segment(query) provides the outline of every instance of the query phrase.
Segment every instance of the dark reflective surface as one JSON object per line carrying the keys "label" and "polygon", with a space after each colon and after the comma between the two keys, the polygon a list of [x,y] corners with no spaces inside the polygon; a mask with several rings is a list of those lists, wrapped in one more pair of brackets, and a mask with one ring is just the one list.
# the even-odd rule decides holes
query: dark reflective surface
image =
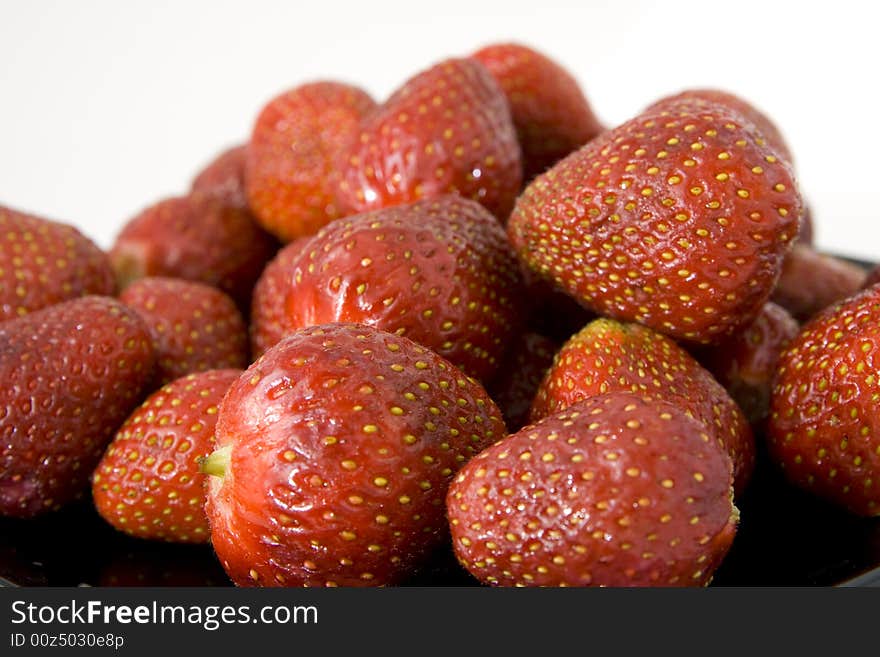
{"label": "dark reflective surface", "polygon": [[742,500],[736,502],[741,511],[741,522],[733,547],[716,574],[712,585],[773,586],[823,586],[843,584],[877,568],[875,576],[880,577],[880,518],[861,518],[853,516],[790,486],[761,452],[754,477]]}
{"label": "dark reflective surface", "polygon": [[[880,518],[868,519],[853,517],[787,485],[762,454],[755,476],[743,499],[737,503],[741,510],[741,523],[734,545],[715,577],[713,586],[783,586],[880,585]],[[30,521],[0,520],[0,577],[22,586],[209,586],[230,584],[209,546],[182,546],[150,542],[128,537],[109,527],[85,501],[60,513]],[[440,550],[410,585],[468,586],[478,584],[457,564],[448,548]]]}

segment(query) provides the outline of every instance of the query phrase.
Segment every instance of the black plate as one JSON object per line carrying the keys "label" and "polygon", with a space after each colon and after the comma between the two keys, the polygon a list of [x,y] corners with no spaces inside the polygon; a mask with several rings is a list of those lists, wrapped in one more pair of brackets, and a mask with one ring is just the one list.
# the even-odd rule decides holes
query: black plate
{"label": "black plate", "polygon": [[[712,586],[880,586],[880,518],[857,518],[788,485],[759,448],[756,473],[739,505],[742,520],[733,546],[715,576]],[[54,514],[28,521],[0,519],[0,584],[31,586],[127,586],[227,586],[231,585],[209,546],[184,546],[154,543],[132,538],[115,531],[97,515],[90,502],[83,502]],[[440,551],[426,569],[410,585],[478,585],[471,577],[456,564],[449,549]]]}
{"label": "black plate", "polygon": [[[716,574],[712,586],[795,586],[880,585],[880,518],[857,518],[789,486],[761,453],[756,473],[743,499],[738,502],[742,520],[733,547]],[[0,519],[0,576],[12,584],[27,586],[128,586],[229,586],[229,582],[209,546],[185,546],[155,543],[129,537],[114,530],[99,517],[87,501],[63,511],[30,521]],[[477,585],[454,561],[449,550],[442,550],[424,572],[408,584],[419,585]]]}

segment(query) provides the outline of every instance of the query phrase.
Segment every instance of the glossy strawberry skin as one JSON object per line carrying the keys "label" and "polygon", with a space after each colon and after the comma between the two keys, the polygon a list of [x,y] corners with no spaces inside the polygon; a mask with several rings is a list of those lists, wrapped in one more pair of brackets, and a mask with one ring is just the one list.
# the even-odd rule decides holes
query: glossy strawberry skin
{"label": "glossy strawberry skin", "polygon": [[717,89],[690,89],[662,99],[653,104],[648,110],[660,107],[682,106],[694,108],[706,108],[712,105],[721,105],[740,115],[749,122],[768,146],[789,163],[794,163],[791,151],[779,128],[769,116],[745,99],[729,92]]}
{"label": "glossy strawberry skin", "polygon": [[112,295],[115,291],[115,277],[106,254],[73,226],[51,221],[0,205],[0,322],[22,316],[36,310],[85,295]]}
{"label": "glossy strawberry skin", "polygon": [[569,340],[557,353],[535,397],[531,415],[533,421],[561,411],[582,400],[608,392],[629,391],[647,395],[673,403],[703,423],[724,452],[730,456],[734,470],[734,484],[738,496],[744,492],[754,468],[755,446],[752,431],[741,411],[727,392],[697,360],[668,337],[637,324],[626,324],[603,318],[592,322]]}
{"label": "glossy strawberry skin", "polygon": [[489,45],[471,55],[486,67],[499,84],[507,97],[522,153],[525,180],[530,180],[599,134],[603,129],[577,82],[569,72],[545,55],[523,45],[511,43]]}
{"label": "glossy strawberry skin", "polygon": [[0,516],[29,517],[60,508],[80,495],[87,487],[88,477],[117,428],[139,402],[152,375],[154,358],[148,330],[135,312],[109,297],[88,296],[58,304],[0,324],[0,377],[5,383],[0,389]]}
{"label": "glossy strawberry skin", "polygon": [[243,369],[249,362],[247,331],[244,321],[231,298],[216,288],[199,283],[174,278],[146,277],[133,283],[122,292],[119,299],[138,313],[151,331],[157,367],[155,385],[161,386],[187,374],[214,369],[233,368]]}
{"label": "glossy strawberry skin", "polygon": [[689,343],[718,343],[755,318],[772,290],[790,241],[796,237],[802,205],[790,167],[763,145],[742,119],[719,105],[703,111],[676,109],[675,113],[658,108],[601,135],[532,182],[518,200],[507,229],[521,259],[543,277],[553,281],[586,306],[600,314],[627,321],[637,321]]}
{"label": "glossy strawberry skin", "polygon": [[247,152],[247,144],[232,147],[223,151],[196,174],[191,183],[191,192],[218,198],[228,204],[236,207],[247,208],[248,204],[245,186],[245,163]]}
{"label": "glossy strawberry skin", "polygon": [[867,276],[866,270],[859,266],[830,255],[820,253],[808,246],[796,244],[784,259],[780,276],[771,296],[772,301],[783,307],[797,319],[802,322],[806,321],[822,310],[853,295],[863,287]]}
{"label": "glossy strawberry skin", "polygon": [[322,81],[303,85],[279,95],[264,106],[253,127],[245,167],[245,181],[249,204],[261,225],[283,242],[315,233],[325,224],[343,215],[335,199],[335,183],[337,175],[335,160],[337,153],[356,137],[361,119],[375,108],[375,103],[366,92],[354,86],[334,82]]}
{"label": "glossy strawberry skin", "polygon": [[767,418],[773,378],[779,358],[787,346],[798,335],[800,328],[798,322],[781,306],[768,302],[753,323],[721,345],[711,348],[705,353],[699,355],[699,360],[728,392],[753,426],[760,425]]}
{"label": "glossy strawberry skin", "polygon": [[205,475],[200,474],[197,460],[208,455],[214,449],[214,433],[219,405],[228,388],[242,374],[241,370],[225,369],[201,372],[179,378],[151,394],[125,421],[106,450],[92,477],[93,500],[100,515],[118,530],[140,538],[186,543],[205,543],[209,541],[209,526],[205,511]]}
{"label": "glossy strawberry skin", "polygon": [[277,250],[277,243],[256,224],[248,211],[207,195],[198,193],[192,195],[165,199],[145,209],[125,225],[115,240],[110,255],[122,288],[138,278],[153,276],[180,278],[215,286],[230,295],[244,312],[249,306],[252,289],[263,268]]}
{"label": "glossy strawberry skin", "polygon": [[284,246],[266,267],[255,285],[252,297],[249,330],[252,359],[256,359],[282,339],[287,332],[285,320],[285,306],[287,291],[292,283],[295,264],[308,240],[303,237]]}
{"label": "glossy strawberry skin", "polygon": [[775,378],[767,436],[768,451],[772,460],[781,468],[789,481],[858,515],[880,516],[880,435],[877,430],[880,421],[877,402],[880,396],[876,365],[880,350],[880,287],[874,286],[822,312],[802,328],[801,332],[782,355]]}
{"label": "glossy strawberry skin", "polygon": [[217,428],[217,454],[227,450],[224,476],[210,478],[207,510],[211,523],[212,543],[225,569],[236,584],[268,586],[354,586],[392,584],[401,581],[448,538],[443,502],[449,482],[464,461],[506,434],[499,410],[480,386],[442,358],[407,339],[361,325],[329,324],[296,332],[268,351],[235,382],[221,405]]}
{"label": "glossy strawberry skin", "polygon": [[713,446],[704,426],[673,405],[627,393],[612,393],[589,399],[521,430],[487,449],[461,469],[446,497],[454,547],[461,563],[483,582],[497,586],[695,586],[708,584],[734,539],[739,514],[732,502],[730,464],[725,455]]}
{"label": "glossy strawberry skin", "polygon": [[455,192],[479,202],[502,221],[506,220],[521,186],[522,176],[521,154],[507,101],[499,86],[482,64],[474,60],[452,59],[440,63],[410,79],[362,122],[358,138],[341,151],[337,166],[341,173],[337,195],[345,214],[354,214],[407,203]]}
{"label": "glossy strawberry skin", "polygon": [[450,195],[405,206],[399,206],[345,218],[331,224],[310,240],[296,263],[286,299],[285,331],[333,321],[366,323],[391,332],[397,332],[434,350],[483,382],[497,369],[509,339],[517,334],[521,318],[522,297],[518,264],[500,224],[481,205],[458,196]]}
{"label": "glossy strawberry skin", "polygon": [[553,363],[553,358],[559,346],[555,341],[538,333],[526,332],[510,344],[501,366],[492,379],[488,386],[490,394],[501,410],[507,427],[512,432],[518,430],[528,423],[530,411],[535,395],[547,371]]}

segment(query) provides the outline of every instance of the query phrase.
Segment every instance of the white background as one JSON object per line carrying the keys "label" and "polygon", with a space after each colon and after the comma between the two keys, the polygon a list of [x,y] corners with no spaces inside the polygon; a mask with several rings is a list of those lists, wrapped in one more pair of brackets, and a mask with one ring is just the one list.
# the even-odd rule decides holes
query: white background
{"label": "white background", "polygon": [[658,97],[689,87],[712,86],[740,93],[774,117],[793,149],[802,190],[813,208],[821,248],[880,260],[880,134],[877,98],[880,29],[869,2],[785,3],[745,0],[733,2],[558,2],[547,0],[488,2],[447,0],[426,4],[373,0],[351,3],[317,0],[302,2],[163,2],[0,0],[0,203],[73,223],[106,248],[126,219],[159,198],[185,190],[193,173],[220,149],[246,138],[259,108],[275,94],[307,80],[335,78],[359,84],[381,99],[412,74],[447,56],[462,55],[490,42],[515,39],[544,51],[576,74],[601,119],[610,126],[624,121]]}

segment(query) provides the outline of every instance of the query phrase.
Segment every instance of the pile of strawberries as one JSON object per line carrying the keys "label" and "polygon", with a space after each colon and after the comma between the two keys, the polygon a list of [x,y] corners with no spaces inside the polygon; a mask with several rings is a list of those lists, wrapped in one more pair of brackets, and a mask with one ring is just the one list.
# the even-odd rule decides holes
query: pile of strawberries
{"label": "pile of strawberries", "polygon": [[256,118],[249,142],[226,151],[194,178],[189,194],[159,201],[127,222],[106,254],[73,227],[0,206],[0,515],[22,519],[53,512],[88,494],[101,517],[121,531],[143,539],[212,544],[223,568],[238,586],[392,586],[414,576],[437,550],[452,549],[459,563],[482,583],[506,586],[707,585],[727,554],[739,527],[738,499],[748,490],[757,455],[765,453],[789,482],[860,516],[880,515],[880,288],[861,268],[811,249],[809,212],[799,191],[791,153],[773,122],[745,101],[721,90],[692,90],[658,100],[613,130],[600,124],[574,78],[549,58],[524,46],[504,43],[420,71],[381,104],[353,85],[324,81],[301,85],[272,99]]}

